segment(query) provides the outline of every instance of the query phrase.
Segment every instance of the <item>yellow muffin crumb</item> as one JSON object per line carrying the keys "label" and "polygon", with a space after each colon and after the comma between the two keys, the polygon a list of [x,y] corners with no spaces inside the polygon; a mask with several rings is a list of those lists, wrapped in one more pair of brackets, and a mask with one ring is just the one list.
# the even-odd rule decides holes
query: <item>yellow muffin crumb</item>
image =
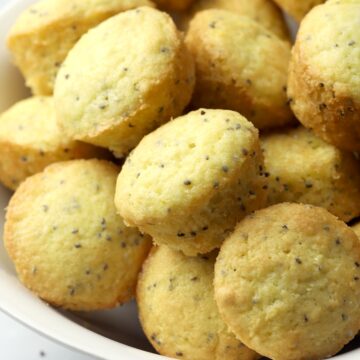
{"label": "yellow muffin crumb", "polygon": [[308,205],[284,203],[258,211],[241,221],[234,232],[224,243],[215,264],[215,296],[220,313],[230,329],[245,344],[262,355],[272,359],[293,360],[319,360],[330,357],[336,353],[355,336],[360,328],[360,242],[354,232],[344,223],[324,209]]}
{"label": "yellow muffin crumb", "polygon": [[140,321],[147,337],[153,346],[160,354],[174,358],[188,360],[254,360],[260,358],[257,354],[245,346],[229,332],[226,325],[221,319],[216,306],[213,291],[214,265],[217,253],[214,253],[199,257],[186,257],[180,252],[174,251],[164,245],[153,249],[145,263],[137,285],[137,299]]}
{"label": "yellow muffin crumb", "polygon": [[142,137],[174,116],[179,116],[190,100],[194,84],[194,70],[193,61],[186,49],[181,35],[170,17],[166,14],[154,9],[144,7],[119,14],[107,20],[84,35],[70,52],[61,69],[57,78],[55,88],[55,101],[59,124],[70,137],[108,148],[120,157],[124,156],[140,141]]}
{"label": "yellow muffin crumb", "polygon": [[264,206],[266,199],[266,184],[263,175],[263,161],[257,131],[254,126],[238,113],[226,110],[199,109],[166,124],[144,138],[127,159],[118,178],[115,202],[118,210],[128,225],[137,227],[143,232],[151,235],[155,243],[167,245],[176,250],[180,250],[189,256],[208,252],[219,246],[238,221],[248,213]]}
{"label": "yellow muffin crumb", "polygon": [[121,219],[116,213],[113,202],[116,180],[119,169],[110,162],[95,160],[75,160],[48,166],[45,171],[27,179],[19,188],[11,200],[7,211],[4,238],[5,246],[16,267],[21,282],[40,297],[51,304],[68,309],[86,311],[110,308],[133,298],[138,273],[151,245],[149,239],[141,235],[137,230],[126,228]]}
{"label": "yellow muffin crumb", "polygon": [[0,181],[10,189],[15,190],[21,182],[29,176],[41,171],[47,166],[52,163],[66,160],[86,158],[103,158],[109,155],[103,150],[90,145],[72,140],[64,134],[58,127],[56,122],[54,105],[52,97],[32,97],[18,102],[0,116]]}
{"label": "yellow muffin crumb", "polygon": [[25,78],[27,84],[35,95],[49,95],[53,93],[54,82],[60,67],[69,51],[81,37],[85,33],[91,28],[117,13],[141,6],[154,6],[150,0],[41,0],[32,5],[21,14],[11,29],[8,39],[8,46],[14,57],[15,64],[19,67]]}
{"label": "yellow muffin crumb", "polygon": [[281,126],[292,121],[292,115],[288,105],[286,95],[287,71],[290,58],[290,43],[282,40],[259,24],[251,19],[225,10],[212,9],[199,12],[190,23],[190,27],[186,37],[186,42],[195,59],[196,73],[196,85],[192,103],[194,107],[202,107],[228,109],[240,112],[259,129]]}

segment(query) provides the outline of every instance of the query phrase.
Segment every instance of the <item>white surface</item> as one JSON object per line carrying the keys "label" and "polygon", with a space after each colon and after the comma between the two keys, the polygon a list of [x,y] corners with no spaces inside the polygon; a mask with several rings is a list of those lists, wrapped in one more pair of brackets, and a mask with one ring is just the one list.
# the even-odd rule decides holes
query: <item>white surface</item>
{"label": "white surface", "polygon": [[6,315],[0,312],[0,331],[1,335],[0,339],[1,359],[6,360],[37,360],[41,359],[52,360],[92,360],[96,358],[89,356],[80,354],[80,353],[69,350],[48,340],[41,336],[36,334],[24,326],[13,320]]}
{"label": "white surface", "polygon": [[[159,360],[164,358],[154,354],[140,350],[135,348],[152,351],[141,330],[137,320],[135,305],[129,304],[117,310],[87,314],[71,314],[58,311],[48,306],[35,297],[18,282],[13,268],[0,241],[0,308],[4,311],[36,331],[70,347],[80,350],[84,353],[108,360]],[[0,360],[31,360],[35,359],[70,360],[92,360],[96,358],[73,352],[51,342],[27,329],[0,313]],[[4,13],[0,13],[0,112],[6,108],[18,99],[22,98],[26,92],[23,85],[23,81],[10,62],[9,56],[4,46],[6,33],[20,11],[35,0],[0,0],[0,7],[12,2],[11,7]],[[4,209],[9,199],[10,193],[0,186],[0,235],[2,231],[4,217]],[[335,360],[360,360],[360,349],[343,355],[337,356]]]}

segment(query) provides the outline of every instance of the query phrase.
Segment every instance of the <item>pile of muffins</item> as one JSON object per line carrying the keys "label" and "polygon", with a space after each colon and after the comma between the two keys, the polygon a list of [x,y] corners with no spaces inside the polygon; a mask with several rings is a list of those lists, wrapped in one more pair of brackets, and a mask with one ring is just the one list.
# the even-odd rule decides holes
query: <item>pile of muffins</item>
{"label": "pile of muffins", "polygon": [[[264,356],[274,360],[319,360],[336,355],[360,330],[360,224],[356,224],[360,213],[360,78],[360,0],[275,0],[206,0],[40,0],[20,15],[10,32],[7,45],[33,96],[17,103],[0,115],[0,182],[15,192],[7,209],[3,242],[23,284],[46,302],[68,310],[87,311],[113,308],[136,297],[141,324],[149,341],[160,354],[184,360],[254,360]],[[282,7],[301,24],[293,47],[281,10]]]}

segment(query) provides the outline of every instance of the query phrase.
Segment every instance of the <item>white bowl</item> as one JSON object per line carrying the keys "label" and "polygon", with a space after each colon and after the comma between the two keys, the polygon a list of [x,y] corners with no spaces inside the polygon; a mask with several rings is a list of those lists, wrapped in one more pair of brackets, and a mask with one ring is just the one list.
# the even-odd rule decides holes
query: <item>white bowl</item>
{"label": "white bowl", "polygon": [[[154,354],[153,350],[143,334],[137,319],[136,310],[136,305],[132,303],[115,310],[91,313],[70,313],[57,310],[49,306],[40,300],[19,283],[12,265],[3,246],[4,242],[0,241],[0,309],[31,328],[42,334],[67,346],[96,357],[107,360],[157,360],[164,359],[164,357]],[[24,81],[11,63],[9,54],[5,46],[6,34],[20,12],[35,0],[13,0],[0,14],[0,113],[16,101],[28,95],[24,85]],[[2,234],[4,219],[4,210],[12,194],[0,185],[0,234]],[[360,356],[360,345],[359,341],[347,348],[348,352],[334,357],[338,360],[358,360]]]}

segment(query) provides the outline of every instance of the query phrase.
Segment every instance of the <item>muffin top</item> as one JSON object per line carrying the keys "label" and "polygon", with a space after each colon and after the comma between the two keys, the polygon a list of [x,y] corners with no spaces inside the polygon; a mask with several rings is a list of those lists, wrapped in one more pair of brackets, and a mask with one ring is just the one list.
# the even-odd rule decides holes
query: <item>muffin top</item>
{"label": "muffin top", "polygon": [[228,331],[218,312],[214,298],[213,289],[214,265],[217,254],[217,251],[200,257],[187,257],[180,252],[174,251],[164,245],[153,249],[145,263],[137,287],[137,299],[142,326],[149,340],[160,354],[180,359],[215,360],[225,359],[230,360],[255,360],[259,355],[247,348]]}
{"label": "muffin top", "polygon": [[282,40],[264,27],[250,18],[233,13],[229,11],[217,9],[211,9],[198,12],[191,22],[186,38],[186,42],[195,59],[197,80],[193,102],[194,106],[229,109],[238,111],[242,114],[258,128],[267,128],[282,125],[291,121],[292,117],[286,98],[287,71],[290,58],[290,43]]}
{"label": "muffin top", "polygon": [[70,52],[59,72],[55,85],[55,101],[58,120],[61,127],[73,138],[109,148],[121,156],[134,147],[143,136],[173,116],[178,116],[190,99],[193,86],[193,64],[184,47],[181,35],[169,15],[148,7],[141,7],[115,16],[105,21],[85,34]]}
{"label": "muffin top", "polygon": [[42,298],[54,305],[74,310],[93,310],[112,307],[129,300],[133,296],[138,272],[150,246],[148,238],[144,238],[136,229],[127,228],[117,214],[113,202],[116,180],[119,169],[110,162],[97,160],[75,160],[51,165],[45,171],[27,179],[19,188],[11,200],[7,211],[4,238],[6,248],[15,265],[21,281]]}
{"label": "muffin top", "polygon": [[355,336],[360,326],[360,242],[352,230],[344,223],[324,209],[307,205],[283,203],[256,212],[240,222],[233,234],[224,242],[215,266],[215,296],[220,311],[225,321],[240,340],[259,353],[270,358],[295,359],[319,359],[328,357],[336,353]]}
{"label": "muffin top", "polygon": [[305,203],[323,207],[344,221],[348,221],[360,215],[360,171],[359,162],[352,153],[340,150],[318,137],[311,131],[302,127],[287,129],[262,135],[261,140],[269,189],[268,204],[274,204],[284,202],[294,202]]}
{"label": "muffin top", "polygon": [[19,145],[45,151],[51,151],[55,150],[59,147],[71,146],[74,142],[60,130],[56,121],[53,97],[36,96],[23,100],[17,103],[5,112],[0,115],[0,141]]}
{"label": "muffin top", "polygon": [[[242,166],[259,146],[258,132],[253,125],[238,113],[226,110],[219,110],[199,109],[169,122],[145,137],[127,159],[118,178],[116,200],[123,215],[126,219],[131,218],[135,223],[140,224],[146,219],[150,221],[166,217],[169,212],[177,212],[195,210],[198,206],[208,202],[217,192],[235,177],[240,176],[239,170]],[[249,176],[245,173],[241,173],[244,178]]]}
{"label": "muffin top", "polygon": [[360,18],[360,2],[356,1],[333,1],[314,8],[302,22],[298,33],[295,47],[301,56],[302,61],[308,66],[307,71],[318,77],[318,80],[324,82],[320,87],[332,85],[333,89],[337,96],[342,97],[350,96],[360,102],[360,77],[359,73],[360,65],[360,32],[358,31]]}

